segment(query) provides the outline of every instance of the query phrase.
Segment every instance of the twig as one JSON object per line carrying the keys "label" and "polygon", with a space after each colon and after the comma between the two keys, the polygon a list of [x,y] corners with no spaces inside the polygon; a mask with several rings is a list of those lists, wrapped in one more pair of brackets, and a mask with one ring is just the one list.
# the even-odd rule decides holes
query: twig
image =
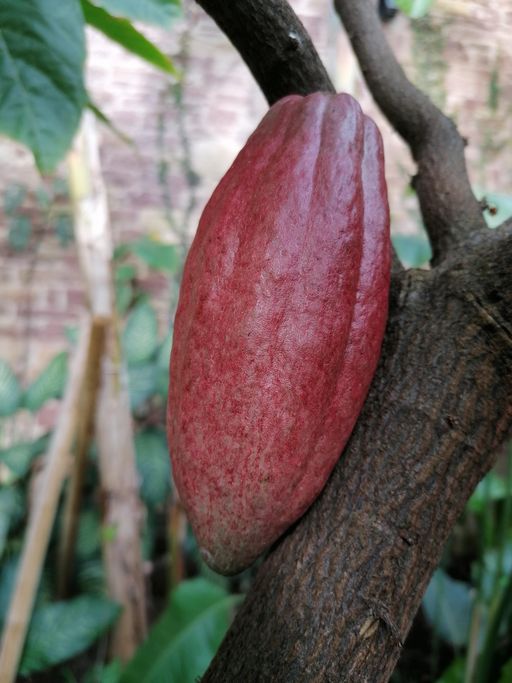
{"label": "twig", "polygon": [[304,95],[317,91],[334,92],[334,88],[308,34],[286,0],[238,0],[234,3],[223,0],[197,0],[198,4],[212,17],[238,50],[270,104],[289,94],[300,94]]}
{"label": "twig", "polygon": [[0,656],[0,683],[12,683],[15,679],[18,666],[30,621],[31,613],[41,573],[62,487],[66,474],[71,447],[80,411],[80,398],[84,388],[88,355],[90,351],[92,326],[89,317],[82,328],[78,347],[75,352],[66,391],[61,408],[60,416],[51,441],[33,512],[30,519],[14,590],[5,624]]}
{"label": "twig", "polygon": [[412,155],[418,165],[418,173],[413,180],[426,228],[432,244],[433,254],[433,263],[437,263],[450,253],[459,248],[468,236],[476,230],[486,230],[480,206],[471,189],[464,157],[465,143],[454,123],[439,110],[428,98],[409,81],[390,48],[381,29],[374,5],[367,0],[334,0],[334,4],[350,39],[368,86],[377,103],[393,126],[409,145]]}

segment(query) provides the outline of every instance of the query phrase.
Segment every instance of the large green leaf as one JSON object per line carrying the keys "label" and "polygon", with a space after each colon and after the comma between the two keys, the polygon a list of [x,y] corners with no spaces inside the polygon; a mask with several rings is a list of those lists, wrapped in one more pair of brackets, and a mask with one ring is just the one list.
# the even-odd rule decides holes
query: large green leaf
{"label": "large green leaf", "polygon": [[23,401],[24,406],[32,412],[39,410],[47,400],[54,398],[61,398],[64,390],[68,371],[68,352],[61,352],[55,356],[41,373],[27,389],[24,396]]}
{"label": "large green leaf", "polygon": [[155,428],[142,430],[135,435],[136,460],[140,481],[140,488],[141,496],[148,505],[154,506],[164,503],[170,488],[170,463],[165,430]]}
{"label": "large green leaf", "polygon": [[229,625],[235,605],[241,600],[241,596],[230,595],[222,588],[201,579],[182,582],[172,594],[168,608],[151,630],[149,635],[121,676],[121,683],[192,683],[201,677],[216,652]]}
{"label": "large green leaf", "polygon": [[98,7],[88,0],[81,0],[82,10],[87,23],[103,33],[110,39],[118,43],[124,48],[165,72],[176,76],[177,72],[171,60],[164,54],[150,41],[146,38],[127,20],[115,17],[102,8]]}
{"label": "large green leaf", "polygon": [[20,674],[25,675],[48,668],[66,660],[87,649],[115,620],[119,612],[118,605],[103,598],[88,596],[82,596],[72,600],[42,606],[35,610],[29,629],[20,667]]}
{"label": "large green leaf", "polygon": [[135,21],[139,21],[165,27],[169,26],[172,20],[181,14],[181,4],[180,0],[94,0],[94,4],[102,7],[114,15],[124,17]]}
{"label": "large green leaf", "polygon": [[22,392],[19,381],[8,363],[0,358],[0,417],[5,417],[14,414],[20,405]]}
{"label": "large green leaf", "polygon": [[150,304],[144,302],[133,309],[127,320],[123,333],[122,341],[126,359],[129,364],[143,363],[149,361],[156,350],[158,343],[158,325],[155,311]]}
{"label": "large green leaf", "polygon": [[429,622],[441,637],[455,647],[460,647],[466,644],[469,630],[473,600],[469,584],[453,579],[439,568],[433,575],[423,599],[423,610]]}
{"label": "large green leaf", "polygon": [[79,0],[67,0],[63,2],[49,2],[45,0],[1,0],[0,8],[0,131],[28,146],[33,152],[38,168],[42,171],[52,171],[68,149],[78,125],[86,99],[83,77],[85,54],[84,23]]}

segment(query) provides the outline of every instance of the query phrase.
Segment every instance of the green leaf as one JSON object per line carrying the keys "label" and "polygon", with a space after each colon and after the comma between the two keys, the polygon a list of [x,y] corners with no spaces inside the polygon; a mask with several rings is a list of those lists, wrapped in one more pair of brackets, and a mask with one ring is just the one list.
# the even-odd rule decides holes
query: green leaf
{"label": "green leaf", "polygon": [[2,627],[10,602],[14,586],[16,580],[19,561],[19,556],[17,555],[7,559],[0,564],[0,628]]}
{"label": "green leaf", "polygon": [[0,417],[6,417],[14,414],[20,405],[22,393],[20,384],[16,376],[7,362],[0,358]]}
{"label": "green leaf", "polygon": [[136,277],[136,271],[135,267],[131,264],[121,264],[116,267],[115,272],[115,278],[116,282],[121,282],[130,281]]}
{"label": "green leaf", "polygon": [[85,650],[103,633],[112,625],[119,613],[118,605],[103,598],[88,596],[82,596],[72,600],[45,605],[35,610],[30,625],[20,667],[20,674],[25,675],[51,667],[68,659]]}
{"label": "green leaf", "polygon": [[118,683],[120,679],[122,671],[122,665],[119,660],[115,660],[103,668],[100,678],[99,683]]}
{"label": "green leaf", "polygon": [[149,399],[159,393],[159,379],[161,372],[158,366],[154,363],[143,363],[145,364],[131,365],[128,366],[128,380],[131,410],[135,411],[142,407]]}
{"label": "green leaf", "polygon": [[131,253],[130,248],[130,243],[124,242],[119,244],[114,248],[113,257],[112,256],[114,262],[120,261],[127,257]]}
{"label": "green leaf", "polygon": [[121,16],[134,21],[139,21],[152,24],[161,27],[168,27],[173,19],[181,15],[181,4],[179,0],[95,0],[94,4],[101,6],[115,16]]}
{"label": "green leaf", "polygon": [[105,577],[103,563],[101,559],[95,558],[80,562],[77,569],[76,579],[79,592],[91,595],[104,595],[105,589]]}
{"label": "green leaf", "polygon": [[80,514],[78,527],[76,547],[76,554],[79,559],[89,559],[100,554],[101,548],[101,521],[98,513],[93,507],[85,510]]}
{"label": "green leaf", "polygon": [[96,6],[88,0],[81,0],[82,10],[87,23],[103,33],[112,40],[118,43],[124,48],[165,72],[177,76],[177,72],[171,60],[159,50],[159,48],[146,38],[127,20],[114,17],[102,8]]}
{"label": "green leaf", "polygon": [[47,366],[28,388],[25,393],[23,400],[24,405],[30,412],[35,412],[40,409],[45,402],[53,398],[60,398],[64,391],[68,370],[68,352],[61,352],[54,357]]}
{"label": "green leaf", "polygon": [[176,683],[191,683],[199,679],[205,671],[216,652],[223,638],[231,620],[234,608],[241,601],[241,596],[230,595],[223,589],[202,579],[182,582],[172,593],[169,606],[151,630],[147,639],[140,648],[121,676],[121,683],[162,683],[167,680]]}
{"label": "green leaf", "polygon": [[[122,670],[122,663],[118,660],[114,660],[107,665],[105,665],[98,663],[93,665],[92,668],[87,671],[81,679],[81,683],[119,683]],[[75,678],[71,679],[75,682]]]}
{"label": "green leaf", "polygon": [[126,314],[133,300],[134,294],[133,286],[129,283],[121,282],[115,282],[115,295],[116,307],[119,314],[122,315]]}
{"label": "green leaf", "polygon": [[464,683],[465,664],[465,660],[461,658],[455,658],[449,666],[443,673],[441,677],[437,679],[436,683]]}
{"label": "green leaf", "polygon": [[433,575],[423,599],[423,610],[429,622],[441,637],[455,647],[460,647],[466,644],[469,630],[473,600],[471,593],[471,587],[467,583],[450,578],[443,570],[439,569]]}
{"label": "green leaf", "polygon": [[28,472],[34,458],[44,453],[47,447],[49,439],[49,435],[47,434],[34,441],[14,444],[4,449],[0,450],[0,461],[12,472],[11,482],[24,477]]}
{"label": "green leaf", "polygon": [[496,228],[504,221],[512,217],[512,195],[500,193],[476,192],[479,199],[485,199],[489,205],[495,209],[495,213],[491,213],[487,210],[483,213],[489,228]]}
{"label": "green leaf", "polygon": [[171,328],[162,341],[158,352],[157,361],[158,365],[162,368],[167,369],[169,368],[169,363],[173,337],[173,331]]}
{"label": "green leaf", "polygon": [[169,366],[170,354],[172,345],[173,333],[172,329],[171,329],[161,343],[157,356],[157,363],[158,369],[156,389],[156,393],[164,399],[167,398],[169,383]]}
{"label": "green leaf", "polygon": [[512,492],[508,492],[506,481],[494,472],[490,471],[479,483],[475,489],[467,504],[467,508],[473,512],[479,514],[484,512],[490,502],[493,502],[504,499]]}
{"label": "green leaf", "polygon": [[131,249],[135,255],[147,264],[151,268],[158,271],[170,274],[174,274],[178,269],[180,265],[180,260],[175,246],[154,240],[148,237],[145,237],[131,244]]}
{"label": "green leaf", "polygon": [[61,246],[66,247],[74,240],[74,227],[72,217],[67,213],[62,213],[55,216],[54,225],[55,232]]}
{"label": "green leaf", "polygon": [[17,251],[22,251],[28,246],[32,233],[32,223],[29,217],[22,215],[18,215],[11,218],[9,222],[8,242],[11,248]]}
{"label": "green leaf", "polygon": [[498,109],[501,92],[501,89],[499,79],[500,74],[498,69],[494,67],[491,73],[489,81],[488,106],[491,111],[494,112]]}
{"label": "green leaf", "polygon": [[13,526],[20,522],[24,514],[24,498],[20,490],[14,486],[3,486],[0,490],[0,557],[2,556],[7,538],[9,532]]}
{"label": "green leaf", "polygon": [[500,677],[498,683],[512,683],[512,659],[511,659],[502,667]]}
{"label": "green leaf", "polygon": [[155,311],[148,303],[142,303],[133,309],[127,320],[123,333],[122,341],[126,359],[129,364],[135,364],[147,362],[153,355],[156,350],[158,343],[158,325]]}
{"label": "green leaf", "polygon": [[11,215],[22,205],[27,193],[26,187],[17,183],[7,185],[4,195],[4,211],[7,215]]}
{"label": "green leaf", "polygon": [[131,264],[121,263],[115,267],[115,285],[116,307],[118,311],[121,315],[125,314],[133,301],[134,295],[134,289],[131,283],[136,276],[136,268]]}
{"label": "green leaf", "polygon": [[420,267],[425,265],[430,261],[432,254],[429,242],[423,230],[422,233],[406,234],[393,234],[392,239],[393,245],[401,262],[405,267],[414,268]]}
{"label": "green leaf", "polygon": [[149,506],[155,506],[164,503],[170,489],[171,474],[170,469],[170,462],[165,431],[155,428],[142,430],[135,435],[136,462],[140,480],[140,492],[143,499]]}
{"label": "green leaf", "polygon": [[399,9],[412,18],[420,18],[426,15],[430,10],[435,0],[395,0],[395,3]]}
{"label": "green leaf", "polygon": [[43,0],[1,0],[0,10],[0,132],[28,146],[32,150],[39,171],[52,171],[68,149],[78,125],[86,99],[83,77],[85,57],[85,45],[83,17],[78,0],[54,3]]}
{"label": "green leaf", "polygon": [[35,190],[35,196],[38,208],[42,211],[46,211],[50,208],[51,202],[51,197],[48,191],[44,187],[40,187]]}
{"label": "green leaf", "polygon": [[78,326],[74,325],[67,325],[64,329],[64,333],[66,338],[73,347],[78,343],[79,334],[79,330]]}
{"label": "green leaf", "polygon": [[506,583],[508,577],[512,575],[512,541],[504,542],[501,548],[491,548],[484,553],[480,565],[480,589],[482,598],[490,604],[496,591],[496,580],[501,584]]}

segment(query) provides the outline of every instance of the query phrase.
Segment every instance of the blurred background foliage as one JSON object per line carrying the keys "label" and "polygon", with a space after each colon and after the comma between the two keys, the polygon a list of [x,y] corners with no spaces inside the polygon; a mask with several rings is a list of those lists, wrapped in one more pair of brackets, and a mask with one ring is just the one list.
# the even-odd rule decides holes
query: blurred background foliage
{"label": "blurred background foliage", "polygon": [[[149,635],[128,664],[108,657],[108,631],[119,615],[119,606],[107,596],[101,546],[116,530],[102,524],[96,448],[94,442],[89,450],[69,599],[56,600],[56,553],[62,510],[57,517],[19,669],[19,679],[95,683],[193,683],[205,671],[225,633],[244,592],[248,591],[256,569],[230,579],[216,576],[204,565],[173,489],[165,432],[165,410],[172,329],[162,333],[152,291],[144,286],[147,271],[160,275],[169,283],[171,315],[175,305],[189,234],[178,229],[175,244],[167,243],[149,234],[117,243],[112,262],[117,315],[121,326],[122,351],[127,368],[140,493],[144,505],[143,548],[151,623]],[[454,531],[440,565],[430,583],[393,680],[397,683],[421,682],[456,683],[512,683],[512,446],[499,453],[496,468],[478,485]],[[13,83],[13,63],[26,74],[14,87],[12,99],[0,102],[0,131],[28,145],[41,172],[54,171],[70,144],[84,106],[92,109],[101,121],[116,131],[116,126],[89,97],[82,75],[85,56],[85,22],[171,77],[170,93],[180,100],[180,69],[142,32],[137,22],[169,26],[181,13],[179,0],[101,0],[64,3],[53,17],[42,0],[24,0],[31,12],[22,17],[18,0],[3,0],[0,6],[0,28],[12,60],[0,62],[0,82]],[[0,429],[4,445],[0,450],[0,625],[2,629],[14,583],[28,514],[33,505],[34,489],[51,434],[45,433],[34,439],[20,439],[12,426],[20,416],[33,420],[42,411],[60,403],[68,376],[68,358],[76,344],[77,328],[67,327],[67,346],[54,356],[30,383],[5,360],[0,359]],[[16,183],[6,187],[2,201],[11,253],[31,253],[43,241],[55,237],[63,251],[73,249],[73,221],[66,179],[53,172],[35,189]],[[409,232],[393,234],[394,246],[405,267],[428,268],[430,248],[416,205],[411,204]],[[476,187],[475,192],[485,206],[490,229],[512,214],[512,196]],[[396,0],[388,9],[401,10],[418,23],[427,16],[433,0]],[[499,91],[499,76],[494,73],[489,84],[489,110],[495,109]],[[38,84],[48,54],[52,55],[53,72],[46,73],[44,97]],[[439,82],[430,74],[431,95],[436,99]],[[430,35],[423,24],[413,24],[424,40]],[[24,101],[28,116],[19,118],[19,101]],[[407,188],[403,200],[408,203],[415,193]],[[165,163],[159,170],[164,185],[167,180]],[[37,39],[29,47],[25,38],[31,32]],[[192,187],[197,181],[191,168],[187,169]],[[428,72],[428,53],[418,53],[418,62],[425,58]]]}

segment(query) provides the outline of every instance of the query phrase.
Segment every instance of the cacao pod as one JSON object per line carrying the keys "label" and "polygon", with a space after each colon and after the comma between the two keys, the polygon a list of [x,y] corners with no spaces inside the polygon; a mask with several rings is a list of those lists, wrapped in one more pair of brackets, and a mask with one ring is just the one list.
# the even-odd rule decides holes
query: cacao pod
{"label": "cacao pod", "polygon": [[168,434],[174,480],[206,562],[215,570],[230,575],[248,566],[307,510],[324,486],[354,426],[376,368],[386,321],[390,270],[389,218],[381,138],[377,128],[351,96],[317,93],[306,97],[289,96],[272,106],[214,192],[203,213],[185,265],[175,323],[171,357],[168,414]]}

